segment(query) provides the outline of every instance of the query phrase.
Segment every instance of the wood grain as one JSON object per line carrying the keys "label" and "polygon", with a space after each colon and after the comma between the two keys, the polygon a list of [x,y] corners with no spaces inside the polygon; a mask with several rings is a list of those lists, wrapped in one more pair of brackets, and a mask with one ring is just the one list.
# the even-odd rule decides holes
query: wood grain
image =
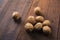
{"label": "wood grain", "polygon": [[[29,12],[26,17],[27,19],[27,16],[34,15],[35,16],[34,12],[33,12],[35,7],[38,6],[40,7],[43,15],[44,15],[45,19],[49,19],[52,23],[51,25],[52,31],[52,35],[50,37],[42,35],[36,34],[32,34],[30,35],[26,33],[28,32],[23,31],[25,32],[21,32],[18,38],[20,40],[19,38],[23,38],[21,39],[24,40],[57,40],[57,35],[58,27],[59,17],[57,13],[58,13],[57,3],[59,3],[55,0],[56,1],[50,0],[39,0],[41,1],[37,0],[34,0],[34,1]],[[25,38],[24,36],[25,34]],[[25,18],[25,20],[26,20],[26,19]],[[22,36],[23,36],[24,37],[22,37]],[[27,36],[27,39],[26,38]],[[28,39],[28,38],[29,38],[30,39]]]}
{"label": "wood grain", "polygon": [[[19,11],[20,12],[20,14],[23,16],[22,18],[24,18],[24,16],[26,13],[22,15],[22,12],[26,10],[27,13],[28,9],[30,8],[32,1],[29,0],[13,0],[13,3],[8,3],[11,4],[10,7],[8,5],[9,9],[6,11],[6,14],[5,13],[3,13],[4,14],[4,16],[2,16],[2,18],[1,18],[1,22],[0,22],[0,31],[2,31],[0,35],[3,35],[1,36],[1,40],[16,40],[17,34],[19,33],[20,28],[21,27],[20,24],[16,24],[13,20],[11,16],[14,11]],[[11,30],[12,27],[12,30]],[[21,5],[21,4],[23,4]],[[27,6],[28,6],[28,7]],[[26,7],[27,7],[27,8]]]}
{"label": "wood grain", "polygon": [[56,35],[58,35],[57,38],[59,40],[60,40],[60,0],[59,0],[57,5],[59,16],[59,22],[58,27],[59,25],[58,30],[58,34]]}
{"label": "wood grain", "polygon": [[[0,40],[60,40],[60,16],[59,18],[60,14],[60,0],[2,0],[0,3]],[[49,19],[52,23],[51,25],[52,31],[52,35],[48,36],[42,35],[44,34],[36,33],[27,33],[25,30],[24,25],[27,17],[31,15],[36,16],[34,12],[34,8],[37,7],[38,5],[41,9],[42,14],[44,15],[45,19]],[[15,22],[14,21],[12,18],[12,14],[14,11],[18,11],[21,15],[21,20],[20,24],[18,24]]]}

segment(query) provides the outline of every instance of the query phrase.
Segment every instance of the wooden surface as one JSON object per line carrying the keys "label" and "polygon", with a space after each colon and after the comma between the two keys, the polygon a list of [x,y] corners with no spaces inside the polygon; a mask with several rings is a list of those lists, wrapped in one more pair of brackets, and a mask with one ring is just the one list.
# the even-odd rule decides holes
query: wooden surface
{"label": "wooden surface", "polygon": [[[60,0],[0,0],[0,40],[60,40]],[[44,15],[45,19],[49,19],[52,23],[51,25],[52,31],[52,35],[48,36],[45,36],[42,34],[33,33],[29,34],[25,31],[24,26],[26,18],[30,15],[34,15],[35,16],[34,12],[33,12],[35,7],[38,6],[42,9],[41,10],[42,14]],[[12,18],[12,14],[15,10],[16,11],[20,12],[21,16],[21,23],[19,24],[15,23],[13,19]]]}

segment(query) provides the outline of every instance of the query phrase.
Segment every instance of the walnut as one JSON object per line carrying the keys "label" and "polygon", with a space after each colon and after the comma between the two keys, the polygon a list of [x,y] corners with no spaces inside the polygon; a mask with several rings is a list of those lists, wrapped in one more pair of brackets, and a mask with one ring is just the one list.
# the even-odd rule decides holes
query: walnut
{"label": "walnut", "polygon": [[34,16],[29,16],[26,21],[27,22],[34,24],[36,23],[35,18]]}
{"label": "walnut", "polygon": [[43,26],[43,29],[42,29],[44,33],[49,34],[51,34],[51,28],[48,26]]}
{"label": "walnut", "polygon": [[42,23],[39,22],[35,24],[34,28],[38,30],[41,30],[42,28]]}
{"label": "walnut", "polygon": [[13,19],[17,20],[22,17],[20,16],[19,12],[13,12],[12,16],[13,18]]}
{"label": "walnut", "polygon": [[36,19],[36,21],[41,22],[45,21],[44,20],[44,17],[42,16],[37,16]]}
{"label": "walnut", "polygon": [[32,24],[30,23],[26,23],[25,25],[25,29],[31,31],[33,31],[34,28]]}
{"label": "walnut", "polygon": [[50,27],[51,23],[49,20],[45,20],[43,23],[43,25],[49,25]]}
{"label": "walnut", "polygon": [[37,15],[42,15],[40,7],[36,7],[35,9],[34,7],[34,13]]}

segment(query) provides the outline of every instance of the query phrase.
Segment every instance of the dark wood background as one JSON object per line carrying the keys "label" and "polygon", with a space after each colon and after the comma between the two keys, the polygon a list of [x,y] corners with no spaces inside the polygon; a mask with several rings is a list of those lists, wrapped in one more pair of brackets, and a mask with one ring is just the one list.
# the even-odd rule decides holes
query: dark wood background
{"label": "dark wood background", "polygon": [[[60,40],[60,0],[0,0],[0,40]],[[29,15],[34,15],[35,16],[34,12],[33,11],[36,6],[39,6],[41,9],[42,14],[44,15],[45,19],[49,19],[52,23],[51,25],[52,31],[52,35],[48,37],[49,36],[45,36],[42,34],[36,34],[38,33],[34,34],[29,34],[25,31],[24,27],[24,23],[26,19]],[[22,20],[20,24],[15,23],[13,19],[12,18],[12,14],[15,10],[16,11],[20,12],[22,19],[20,20]]]}

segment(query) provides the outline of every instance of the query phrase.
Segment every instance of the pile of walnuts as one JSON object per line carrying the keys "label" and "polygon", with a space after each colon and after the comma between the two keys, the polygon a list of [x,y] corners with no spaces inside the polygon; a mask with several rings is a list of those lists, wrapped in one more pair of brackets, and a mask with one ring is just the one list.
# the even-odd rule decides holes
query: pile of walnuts
{"label": "pile of walnuts", "polygon": [[36,7],[35,9],[34,7],[34,13],[38,16],[34,17],[36,16],[30,16],[26,19],[26,23],[24,27],[26,31],[32,32],[33,31],[38,31],[42,30],[43,32],[44,33],[51,34],[51,26],[50,28],[51,23],[50,20],[46,20],[43,16],[41,12],[41,11],[40,7]]}

